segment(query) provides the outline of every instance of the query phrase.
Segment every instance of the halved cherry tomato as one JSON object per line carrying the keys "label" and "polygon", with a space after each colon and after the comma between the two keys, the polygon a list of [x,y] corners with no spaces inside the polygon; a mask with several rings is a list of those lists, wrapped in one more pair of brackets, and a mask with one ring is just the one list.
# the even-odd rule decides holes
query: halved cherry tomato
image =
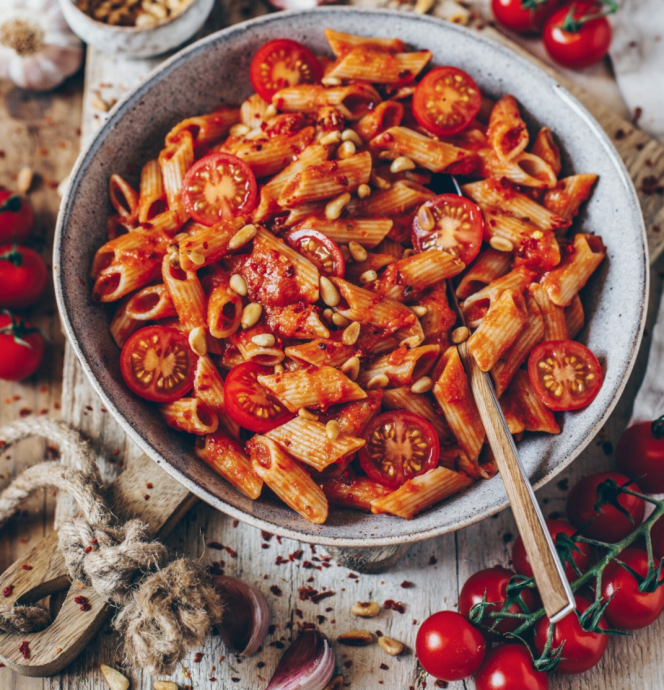
{"label": "halved cherry tomato", "polygon": [[335,242],[319,231],[311,229],[294,229],[284,235],[284,240],[293,248],[316,265],[320,272],[327,276],[343,278],[345,271],[345,263],[343,255]]}
{"label": "halved cherry tomato", "polygon": [[44,339],[40,331],[22,318],[13,315],[8,312],[0,313],[0,361],[0,380],[19,381],[31,376],[38,368],[44,355]]}
{"label": "halved cherry tomato", "polygon": [[528,370],[530,380],[536,394],[545,405],[554,411],[575,410],[587,406],[596,396],[601,388],[603,377],[600,365],[594,354],[582,344],[571,340],[559,340],[555,341],[545,341],[534,348],[529,357]]}
{"label": "halved cherry tomato", "polygon": [[224,394],[226,409],[231,418],[247,430],[259,433],[264,433],[290,420],[294,415],[290,412],[267,390],[258,381],[256,377],[273,373],[272,368],[260,365],[253,362],[245,362],[232,368],[225,380],[224,389]]}
{"label": "halved cherry tomato", "polygon": [[498,22],[509,29],[522,34],[535,34],[541,32],[545,22],[559,4],[559,0],[492,0],[492,10]]}
{"label": "halved cherry tomato", "polygon": [[445,66],[432,69],[419,83],[414,94],[412,104],[413,114],[420,125],[437,136],[451,136],[464,130],[474,120],[480,109],[481,103],[481,93],[475,81],[465,72],[455,67]]}
{"label": "halved cherry tomato", "polygon": [[371,479],[390,488],[396,489],[410,479],[436,467],[440,453],[439,439],[432,425],[421,416],[404,410],[395,410],[383,413],[373,418],[363,433],[366,445],[359,450],[358,455],[362,468]]}
{"label": "halved cherry tomato", "polygon": [[277,39],[267,43],[260,48],[252,60],[250,71],[250,80],[255,90],[265,101],[270,102],[274,94],[285,87],[318,82],[322,75],[322,68],[316,56],[305,46],[298,42],[288,39]]}
{"label": "halved cherry tomato", "polygon": [[[478,255],[481,247],[484,228],[483,216],[477,205],[467,198],[452,194],[441,194],[427,201],[423,206],[429,210],[430,214],[420,209],[413,219],[412,240],[414,247],[419,251],[434,249],[446,251],[468,264]],[[427,226],[425,221],[433,216],[433,226]]]}
{"label": "halved cherry tomato", "polygon": [[227,153],[213,153],[202,158],[189,169],[183,181],[182,194],[185,210],[196,221],[207,226],[211,226],[223,219],[249,213],[255,206],[257,191],[255,176],[247,164],[237,157]]}
{"label": "halved cherry tomato", "polygon": [[21,309],[32,305],[42,296],[48,281],[48,270],[42,257],[33,250],[29,248],[12,245],[0,246],[0,308]]}
{"label": "halved cherry tomato", "polygon": [[176,328],[160,326],[149,326],[134,333],[123,347],[120,360],[121,372],[127,386],[136,394],[148,400],[161,403],[172,402],[182,397],[192,388],[196,363],[198,359],[189,346],[187,336]]}
{"label": "halved cherry tomato", "polygon": [[11,243],[13,242],[22,243],[26,242],[31,232],[33,221],[33,212],[31,207],[27,200],[16,194],[8,190],[0,189],[0,243]]}

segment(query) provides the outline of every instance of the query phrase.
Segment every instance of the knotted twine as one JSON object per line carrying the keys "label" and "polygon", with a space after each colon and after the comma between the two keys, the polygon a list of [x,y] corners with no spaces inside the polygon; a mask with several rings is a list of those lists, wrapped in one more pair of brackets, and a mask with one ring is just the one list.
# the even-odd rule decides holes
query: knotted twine
{"label": "knotted twine", "polygon": [[[73,497],[80,514],[59,528],[59,545],[71,579],[90,587],[105,600],[119,608],[112,625],[123,635],[126,660],[154,675],[172,673],[187,652],[203,644],[213,625],[221,621],[223,606],[205,571],[199,563],[183,558],[173,560],[167,548],[151,538],[147,525],[137,518],[121,523],[108,508],[103,498],[105,491],[92,447],[78,432],[66,424],[45,418],[16,421],[0,430],[0,448],[7,448],[18,441],[35,436],[44,437],[59,447],[61,456],[67,463],[47,461],[26,469],[0,495],[0,528],[15,514],[20,504],[37,490],[52,487]],[[0,606],[0,633],[25,633],[42,631],[52,622],[49,612],[37,605]]]}

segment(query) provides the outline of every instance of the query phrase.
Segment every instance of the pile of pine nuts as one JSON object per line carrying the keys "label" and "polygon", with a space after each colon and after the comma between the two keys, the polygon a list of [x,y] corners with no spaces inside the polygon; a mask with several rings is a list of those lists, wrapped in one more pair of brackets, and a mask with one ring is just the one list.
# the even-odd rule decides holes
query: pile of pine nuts
{"label": "pile of pine nuts", "polygon": [[97,21],[116,26],[134,26],[138,28],[148,28],[170,19],[182,12],[193,0],[78,0],[77,7]]}

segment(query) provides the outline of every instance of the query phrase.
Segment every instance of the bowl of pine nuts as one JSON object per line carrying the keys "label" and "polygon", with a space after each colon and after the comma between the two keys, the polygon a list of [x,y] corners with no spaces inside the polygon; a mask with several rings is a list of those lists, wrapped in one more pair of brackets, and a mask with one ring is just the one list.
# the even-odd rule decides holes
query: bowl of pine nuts
{"label": "bowl of pine nuts", "polygon": [[60,0],[63,13],[71,29],[86,43],[105,53],[142,58],[148,58],[163,54],[181,45],[200,30],[214,6],[214,0]]}

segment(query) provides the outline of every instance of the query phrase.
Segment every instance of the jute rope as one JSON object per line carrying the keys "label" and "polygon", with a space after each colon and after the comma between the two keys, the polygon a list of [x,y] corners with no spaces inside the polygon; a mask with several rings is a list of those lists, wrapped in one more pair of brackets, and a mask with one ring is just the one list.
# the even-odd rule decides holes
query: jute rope
{"label": "jute rope", "polygon": [[[79,433],[64,423],[42,418],[15,422],[0,429],[0,447],[7,447],[29,437],[40,436],[59,446],[61,456],[68,459],[67,463],[47,461],[25,470],[0,495],[0,528],[12,517],[21,503],[35,491],[48,487],[55,488],[73,497],[81,513],[59,529],[59,544],[71,579],[89,586],[106,601],[119,608],[113,626],[124,635],[124,645],[127,661],[154,674],[172,673],[185,654],[203,643],[213,625],[221,620],[223,609],[220,599],[200,564],[184,558],[172,560],[167,548],[151,538],[147,525],[137,518],[120,524],[104,502],[104,490],[93,449]],[[32,605],[16,606],[0,605],[0,633],[21,633],[42,631],[52,620],[44,608]]]}

